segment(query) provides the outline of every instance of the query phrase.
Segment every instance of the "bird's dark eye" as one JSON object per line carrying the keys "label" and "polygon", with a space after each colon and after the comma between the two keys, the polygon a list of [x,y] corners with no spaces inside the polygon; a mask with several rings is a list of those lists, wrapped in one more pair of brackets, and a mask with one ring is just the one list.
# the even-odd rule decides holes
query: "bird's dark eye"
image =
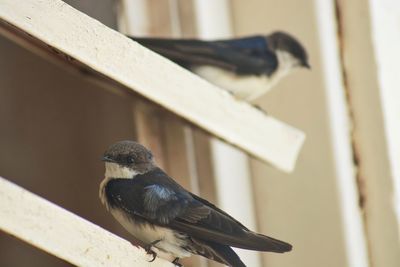
{"label": "bird's dark eye", "polygon": [[135,162],[134,157],[130,156],[128,156],[127,159],[127,163],[130,164],[134,163]]}

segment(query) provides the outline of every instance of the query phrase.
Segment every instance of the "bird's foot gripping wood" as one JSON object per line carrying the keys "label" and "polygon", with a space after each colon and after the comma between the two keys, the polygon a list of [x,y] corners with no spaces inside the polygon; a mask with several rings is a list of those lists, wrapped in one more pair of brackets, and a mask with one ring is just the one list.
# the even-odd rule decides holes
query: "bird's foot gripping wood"
{"label": "bird's foot gripping wood", "polygon": [[147,254],[151,254],[153,258],[148,262],[153,262],[157,256],[157,253],[152,250],[152,247],[161,241],[162,240],[156,240],[152,242],[146,246],[144,248]]}
{"label": "bird's foot gripping wood", "polygon": [[176,266],[179,267],[183,267],[183,265],[179,263],[179,258],[178,257],[176,258],[171,262]]}

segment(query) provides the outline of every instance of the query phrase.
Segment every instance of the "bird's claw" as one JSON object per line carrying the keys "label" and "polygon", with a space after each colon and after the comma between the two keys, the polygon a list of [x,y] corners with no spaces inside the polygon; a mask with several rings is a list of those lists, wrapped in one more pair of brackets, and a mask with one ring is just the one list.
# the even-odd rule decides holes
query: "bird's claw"
{"label": "bird's claw", "polygon": [[172,262],[175,266],[179,267],[183,267],[183,265],[178,262],[179,260],[179,258],[175,258]]}
{"label": "bird's claw", "polygon": [[152,250],[152,247],[156,244],[162,240],[156,240],[144,247],[145,250],[148,255],[150,254],[154,257],[148,262],[153,262],[157,256],[157,253]]}
{"label": "bird's claw", "polygon": [[153,262],[156,258],[157,257],[157,253],[150,249],[151,250],[146,250],[147,254],[151,254],[153,258],[150,260],[149,261],[149,262]]}

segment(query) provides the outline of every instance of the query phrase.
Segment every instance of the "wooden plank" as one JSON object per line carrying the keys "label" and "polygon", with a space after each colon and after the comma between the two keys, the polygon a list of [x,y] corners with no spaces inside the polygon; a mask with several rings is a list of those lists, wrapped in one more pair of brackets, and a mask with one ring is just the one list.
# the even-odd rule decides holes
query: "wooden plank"
{"label": "wooden plank", "polygon": [[[213,175],[215,178],[214,182],[218,206],[243,223],[252,230],[256,230],[256,217],[252,186],[252,179],[250,171],[249,160],[248,156],[244,153],[231,145],[214,138],[210,138],[210,149],[213,166]],[[230,14],[231,4],[228,0],[219,1],[207,0],[196,0],[196,14],[198,35],[203,38],[214,39],[228,38],[232,36],[233,31],[231,13]],[[239,257],[250,266],[254,267],[258,267],[262,266],[260,253],[253,251],[235,249]],[[237,196],[240,191],[240,197]]]}
{"label": "wooden plank", "polygon": [[[394,1],[350,1],[336,0],[340,30],[343,62],[344,62],[345,82],[353,120],[353,145],[360,196],[360,206],[364,212],[365,228],[368,243],[370,266],[382,266],[389,267],[400,266],[400,225],[398,211],[399,200],[396,195],[395,169],[399,166],[399,158],[392,158],[391,150],[397,149],[390,136],[396,131],[396,126],[392,127],[387,108],[395,103],[398,108],[398,83],[390,81],[389,77],[398,79],[397,68],[389,63],[396,63],[399,57],[398,48],[398,35],[393,33],[398,31],[395,21],[398,14],[398,3]],[[397,128],[399,124],[398,118],[396,122]],[[399,113],[394,112],[399,119]]]}
{"label": "wooden plank", "polygon": [[151,36],[157,35],[155,36],[160,36],[169,37],[173,31],[173,27],[171,21],[171,9],[169,1],[147,0],[148,18],[150,26],[148,32]]}
{"label": "wooden plank", "polygon": [[[188,125],[183,120],[175,115],[145,101],[139,101],[140,103],[134,107],[134,113],[136,129],[138,136],[137,140],[151,149],[156,157],[157,163],[180,184],[189,190],[193,191],[192,183],[193,177],[189,152],[188,154],[184,128]],[[155,0],[140,4],[135,3],[135,8],[129,9],[125,8],[121,8],[118,13],[120,23],[125,26],[121,30],[124,34],[137,35],[141,33],[148,36],[165,36],[178,35],[180,30],[179,19],[176,15],[177,9],[175,1],[161,1]],[[185,266],[201,266],[201,257],[191,257],[182,260],[181,263]],[[137,17],[142,16],[143,12],[147,14],[140,23],[145,24],[149,27],[140,33],[137,28],[134,21],[137,23]],[[120,1],[121,7],[127,7],[133,3],[130,0]]]}
{"label": "wooden plank", "polygon": [[185,38],[196,37],[197,30],[195,21],[196,17],[193,0],[189,1],[185,0],[175,0],[177,3],[178,7],[178,11],[180,23],[181,33]]}
{"label": "wooden plank", "polygon": [[343,232],[348,266],[369,267],[369,261],[362,214],[358,201],[358,193],[356,177],[354,170],[353,153],[351,142],[351,117],[349,117],[349,109],[351,109],[347,102],[345,92],[346,90],[344,81],[345,77],[343,71],[340,58],[340,47],[338,43],[337,25],[337,17],[335,17],[335,7],[334,2],[328,2],[323,0],[315,1],[319,35],[322,63],[325,70],[324,75],[327,98],[327,107],[329,111],[329,120],[334,161],[337,174],[337,186],[339,190],[339,204],[341,207],[341,215],[343,223]]}
{"label": "wooden plank", "polygon": [[[359,234],[363,227],[356,229],[350,236],[346,235],[360,219],[356,204],[357,193],[354,187],[355,182],[350,163],[346,162],[350,155],[348,134],[345,123],[341,124],[339,119],[348,117],[343,111],[343,106],[330,107],[332,102],[342,101],[341,69],[337,65],[337,37],[334,29],[336,21],[334,9],[320,9],[318,5],[332,6],[333,1],[302,1],[301,6],[297,0],[264,1],[258,0],[249,5],[244,1],[233,0],[232,12],[235,19],[235,29],[237,34],[244,35],[259,32],[268,32],[278,29],[283,29],[297,36],[307,47],[313,68],[311,72],[298,71],[278,85],[276,89],[258,102],[261,107],[266,107],[271,113],[276,114],[296,125],[303,128],[307,133],[308,140],[303,148],[301,160],[292,176],[296,179],[287,180],[288,176],[252,160],[253,187],[259,231],[279,238],[293,244],[294,248],[287,256],[270,253],[262,253],[264,266],[315,266],[334,267],[365,266],[361,264],[366,258],[361,258],[363,250],[363,244],[348,249],[347,244],[357,245]],[[346,225],[350,215],[354,218],[352,225]],[[286,209],[294,203],[301,203],[294,209]],[[275,3],[274,8],[270,8],[271,2]],[[351,198],[341,198],[346,194]],[[258,19],[248,20],[250,16]],[[333,91],[333,100],[329,91]]]}
{"label": "wooden plank", "polygon": [[143,266],[174,266],[170,262],[157,258],[153,263],[147,262],[152,258],[142,249],[134,246],[128,242],[92,223],[24,189],[0,177],[0,229],[29,243],[47,252],[78,266],[118,266],[122,267]]}
{"label": "wooden plank", "polygon": [[198,181],[198,185],[199,191],[202,196],[212,203],[217,203],[217,194],[215,186],[215,178],[213,170],[213,160],[211,157],[211,151],[210,136],[202,130],[198,129],[194,129],[193,133],[195,156],[197,169]]}
{"label": "wooden plank", "polygon": [[[400,265],[400,229],[400,135],[400,107],[399,102],[400,96],[400,92],[399,88],[400,80],[397,70],[399,66],[400,54],[399,48],[400,42],[400,37],[398,33],[398,27],[400,20],[400,2],[396,1],[382,1],[372,0],[370,2],[372,34],[375,52],[375,57],[379,64],[377,71],[377,75],[379,79],[379,85],[380,100],[382,104],[383,119],[385,128],[385,137],[387,141],[388,158],[390,163],[391,183],[387,186],[392,189],[388,195],[383,193],[385,197],[391,196],[385,203],[392,202],[393,206],[393,213],[395,213],[396,219],[392,225],[397,225],[397,237],[393,243],[397,244],[397,254],[396,261],[393,261],[393,266]],[[385,245],[390,247],[392,243],[390,244],[386,243]],[[395,254],[396,248],[391,248]],[[386,253],[381,255],[386,258]]]}
{"label": "wooden plank", "polygon": [[269,163],[282,170],[289,172],[293,170],[299,152],[305,138],[304,133],[274,118],[267,116],[248,104],[235,100],[232,96],[156,54],[146,49],[122,35],[76,10],[59,0],[28,0],[24,1],[2,0],[0,4],[0,19],[2,27],[12,26],[12,32],[16,34],[25,33],[26,40],[39,40],[41,45],[55,49],[66,55],[64,59],[76,68],[75,62],[79,62],[95,71],[100,75],[107,77],[153,101],[222,139]]}
{"label": "wooden plank", "polygon": [[136,128],[136,132],[137,140],[152,151],[157,163],[161,168],[166,169],[166,161],[163,142],[163,126],[161,123],[161,110],[158,108],[151,105],[150,103],[137,100],[134,104],[133,109],[134,123]]}

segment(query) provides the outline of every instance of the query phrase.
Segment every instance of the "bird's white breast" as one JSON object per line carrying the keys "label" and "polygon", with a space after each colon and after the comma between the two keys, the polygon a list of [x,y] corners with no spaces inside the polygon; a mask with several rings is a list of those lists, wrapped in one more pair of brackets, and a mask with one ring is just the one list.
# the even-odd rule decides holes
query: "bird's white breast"
{"label": "bird's white breast", "polygon": [[105,192],[105,188],[107,184],[111,179],[116,178],[134,179],[134,178],[138,173],[126,167],[123,167],[115,163],[106,162],[106,168],[105,177],[100,185],[99,195],[102,202],[107,208],[118,222],[130,233],[145,244],[149,244],[156,240],[162,240],[154,246],[175,256],[181,258],[188,257],[192,254],[180,247],[185,245],[185,238],[181,239],[179,234],[170,229],[164,227],[154,226],[142,223],[138,224],[135,220],[127,216],[125,212],[117,208],[113,208],[109,206]]}
{"label": "bird's white breast", "polygon": [[203,78],[216,85],[231,92],[236,98],[246,101],[250,101],[254,99],[253,95],[261,95],[269,91],[271,87],[271,78],[265,75],[255,76],[257,75],[236,75],[235,73],[224,70],[216,67],[210,66],[201,66],[193,68],[194,72]]}
{"label": "bird's white breast", "polygon": [[162,240],[154,246],[169,253],[175,257],[181,258],[188,257],[192,254],[180,247],[185,245],[185,239],[180,239],[179,234],[170,229],[162,227],[157,226],[153,226],[149,224],[140,224],[136,223],[133,219],[131,219],[121,210],[112,208],[110,211],[117,221],[130,233],[145,244],[149,244],[157,240]]}
{"label": "bird's white breast", "polygon": [[239,99],[249,102],[252,102],[269,91],[272,87],[276,85],[278,81],[291,72],[297,63],[294,58],[286,52],[281,51],[277,51],[278,62],[278,69],[269,76],[265,75],[238,75],[233,72],[211,66],[197,66],[192,68],[191,70],[203,78],[216,85],[233,93],[233,95]]}

